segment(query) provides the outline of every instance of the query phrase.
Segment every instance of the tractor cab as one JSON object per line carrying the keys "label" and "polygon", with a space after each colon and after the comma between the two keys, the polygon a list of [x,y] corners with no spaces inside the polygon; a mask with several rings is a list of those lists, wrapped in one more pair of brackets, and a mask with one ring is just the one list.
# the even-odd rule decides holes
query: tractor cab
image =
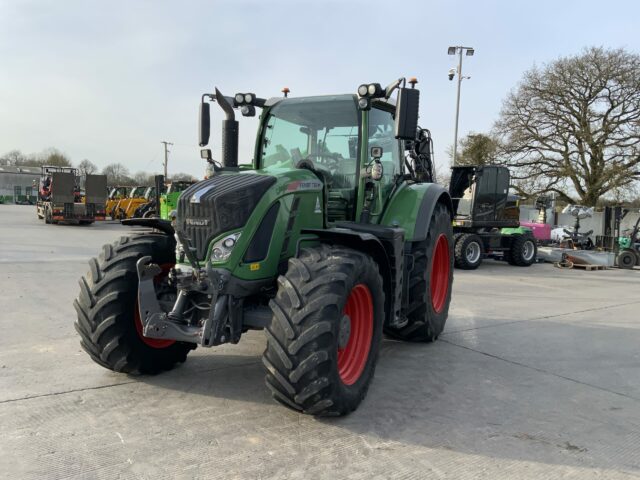
{"label": "tractor cab", "polygon": [[322,182],[326,191],[327,219],[329,223],[356,220],[358,212],[357,204],[360,175],[359,168],[363,148],[366,153],[372,148],[380,147],[381,156],[377,160],[382,173],[378,182],[380,202],[384,202],[398,175],[402,174],[403,142],[395,138],[393,113],[396,105],[390,101],[376,101],[365,114],[358,109],[357,98],[353,95],[340,95],[328,97],[309,97],[275,100],[270,103],[256,147],[256,167],[267,172],[294,168],[311,170]]}
{"label": "tractor cab", "polygon": [[461,227],[470,228],[496,228],[519,227],[519,214],[518,197],[509,194],[510,176],[508,168],[500,166],[454,166],[452,171],[449,191],[452,199],[455,213],[454,224]]}
{"label": "tractor cab", "polygon": [[137,198],[144,198],[145,194],[145,190],[146,191],[148,187],[144,186],[135,186],[137,187],[133,187],[130,193],[128,198],[132,199]]}
{"label": "tractor cab", "polygon": [[111,189],[108,195],[108,200],[118,200],[127,197],[129,193],[130,189],[130,187],[124,186],[116,186]]}
{"label": "tractor cab", "polygon": [[[311,172],[323,191],[316,210],[323,213],[322,225],[334,225],[342,221],[372,223],[380,223],[391,195],[407,179],[422,183],[434,181],[431,157],[431,138],[427,130],[418,129],[417,120],[419,92],[415,87],[416,79],[410,79],[411,88],[407,88],[405,79],[400,79],[385,88],[376,83],[361,85],[355,95],[351,94],[290,98],[286,88],[284,97],[261,99],[250,93],[226,97],[217,90],[215,94],[205,94],[201,105],[200,146],[207,146],[209,138],[209,104],[204,100],[217,101],[228,117],[223,123],[223,157],[222,166],[214,163],[209,148],[202,151],[203,158],[215,164],[218,173],[243,171],[237,161],[238,123],[235,119],[234,109],[239,109],[243,116],[254,116],[257,108],[263,109],[251,169],[264,174],[278,176],[293,170],[305,170]],[[313,182],[302,182],[303,188],[312,189]],[[399,93],[396,101],[390,96],[397,88]]]}

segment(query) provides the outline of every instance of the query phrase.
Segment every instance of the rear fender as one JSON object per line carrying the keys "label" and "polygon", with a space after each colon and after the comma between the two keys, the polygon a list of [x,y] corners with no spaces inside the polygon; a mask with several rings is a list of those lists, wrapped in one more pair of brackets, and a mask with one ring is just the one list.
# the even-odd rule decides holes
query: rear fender
{"label": "rear fender", "polygon": [[440,185],[429,183],[420,183],[416,184],[407,184],[397,191],[384,213],[380,224],[403,228],[405,232],[405,241],[421,241],[426,239],[430,221],[436,204],[443,203],[448,209],[453,221],[453,210],[451,198],[447,190]]}

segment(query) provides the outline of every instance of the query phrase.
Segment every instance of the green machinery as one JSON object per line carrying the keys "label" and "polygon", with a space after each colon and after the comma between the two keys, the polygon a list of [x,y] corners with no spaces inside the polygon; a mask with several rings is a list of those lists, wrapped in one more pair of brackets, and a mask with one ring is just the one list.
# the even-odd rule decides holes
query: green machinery
{"label": "green machinery", "polygon": [[160,218],[168,220],[171,212],[176,210],[180,194],[190,186],[196,182],[190,181],[175,181],[168,184],[166,188],[166,192],[160,196]]}
{"label": "green machinery", "polygon": [[454,166],[452,170],[449,192],[452,198],[455,214],[453,225],[455,242],[454,251],[456,268],[471,270],[478,268],[484,258],[491,257],[508,261],[511,265],[529,266],[535,262],[537,253],[536,241],[530,228],[520,226],[518,198],[509,194],[510,174],[508,168],[500,166]]}
{"label": "green machinery", "polygon": [[[376,83],[360,85],[355,94],[295,98],[285,97],[262,99],[249,92],[226,97],[219,90],[202,96],[200,111],[200,145],[208,145],[210,129],[210,103],[217,102],[227,116],[222,125],[222,164],[213,163],[210,149],[202,149],[202,157],[214,166],[214,175],[187,188],[180,194],[172,221],[156,218],[130,219],[122,223],[147,226],[149,230],[105,246],[99,257],[92,260],[75,305],[78,315],[75,325],[84,349],[96,363],[115,371],[133,374],[156,374],[181,363],[194,348],[238,342],[245,331],[262,328],[268,340],[263,360],[266,370],[266,384],[277,401],[295,410],[314,415],[345,415],[359,406],[372,379],[383,333],[404,340],[433,342],[443,330],[448,315],[453,275],[452,203],[448,191],[433,182],[430,134],[418,126],[419,93],[414,80],[399,79],[385,88]],[[253,165],[238,166],[238,109],[244,117],[252,117],[261,108]]]}
{"label": "green machinery", "polygon": [[[631,269],[635,266],[640,266],[640,216],[626,235],[620,235],[618,238],[618,250],[616,262],[620,268]],[[623,209],[623,214],[618,222],[619,223],[629,211],[628,209]]]}

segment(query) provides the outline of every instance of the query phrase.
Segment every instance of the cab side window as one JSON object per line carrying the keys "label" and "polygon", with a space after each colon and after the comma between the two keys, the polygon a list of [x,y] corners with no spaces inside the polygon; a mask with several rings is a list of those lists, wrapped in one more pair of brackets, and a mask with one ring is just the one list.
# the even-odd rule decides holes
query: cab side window
{"label": "cab side window", "polygon": [[386,193],[392,188],[395,176],[400,173],[400,153],[398,140],[394,136],[394,120],[391,113],[377,108],[372,108],[369,114],[369,125],[368,140],[369,150],[373,147],[383,147],[383,153],[381,160],[384,171],[382,182],[383,191]]}

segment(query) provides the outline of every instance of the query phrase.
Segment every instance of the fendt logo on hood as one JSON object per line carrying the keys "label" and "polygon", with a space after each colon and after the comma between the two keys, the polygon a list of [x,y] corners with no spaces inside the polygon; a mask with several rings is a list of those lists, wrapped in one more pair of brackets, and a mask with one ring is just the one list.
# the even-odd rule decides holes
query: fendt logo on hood
{"label": "fendt logo on hood", "polygon": [[203,218],[187,218],[186,221],[186,225],[191,226],[208,226],[210,221],[209,219]]}

